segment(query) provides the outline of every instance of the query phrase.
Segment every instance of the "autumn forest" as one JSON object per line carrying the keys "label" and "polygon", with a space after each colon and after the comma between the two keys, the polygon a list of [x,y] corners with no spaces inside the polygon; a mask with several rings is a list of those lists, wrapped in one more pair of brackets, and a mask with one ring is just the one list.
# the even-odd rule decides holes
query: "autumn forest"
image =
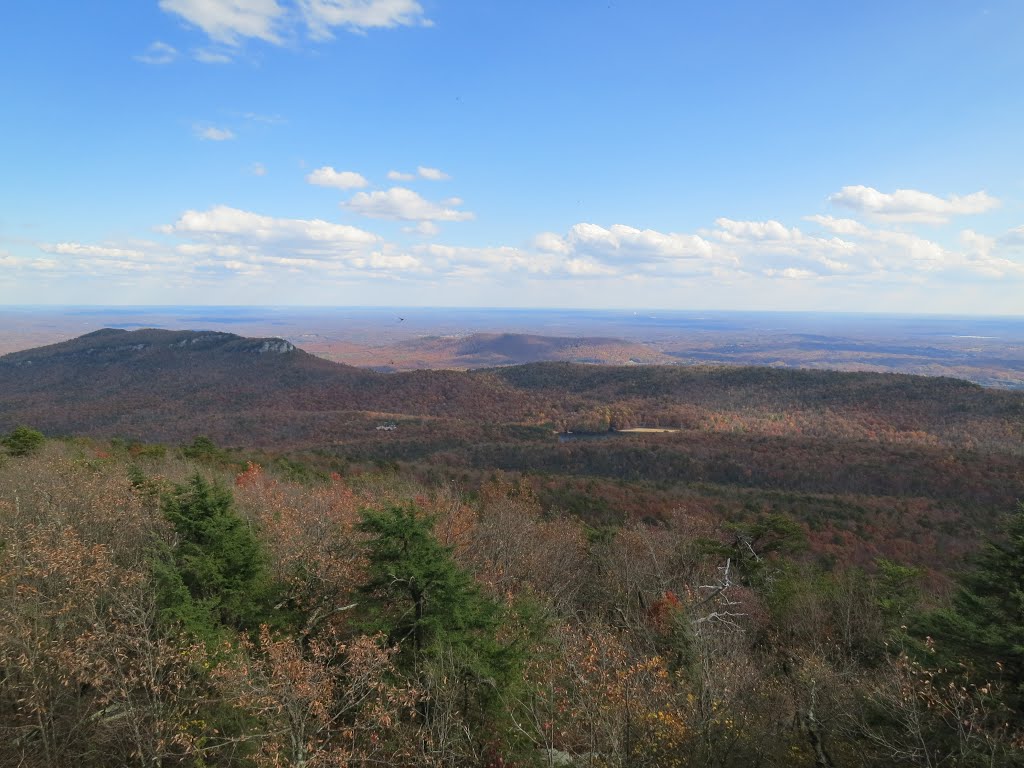
{"label": "autumn forest", "polygon": [[1024,395],[952,379],[890,374],[686,366],[603,366],[545,363],[469,371],[373,372],[318,359],[285,342],[215,333],[109,330],[0,358],[0,764],[30,768],[114,766],[718,766],[1024,766],[1024,448]]}

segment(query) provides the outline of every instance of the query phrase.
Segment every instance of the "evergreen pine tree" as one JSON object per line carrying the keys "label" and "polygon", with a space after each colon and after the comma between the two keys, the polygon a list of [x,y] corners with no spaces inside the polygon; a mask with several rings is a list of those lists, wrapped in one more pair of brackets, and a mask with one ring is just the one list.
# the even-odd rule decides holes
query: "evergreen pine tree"
{"label": "evergreen pine tree", "polygon": [[451,549],[440,544],[433,534],[434,520],[418,511],[415,506],[407,505],[363,513],[360,529],[369,535],[369,579],[362,590],[371,597],[368,615],[372,627],[386,633],[391,644],[399,646],[399,666],[413,676],[424,676],[441,665],[457,679],[464,692],[464,709],[482,714],[494,703],[496,691],[510,684],[518,675],[518,652],[510,645],[503,645],[496,637],[501,618],[501,606],[482,594],[470,575],[461,569],[453,559]]}
{"label": "evergreen pine tree", "polygon": [[37,430],[24,426],[18,426],[7,435],[0,440],[0,444],[4,446],[9,454],[13,456],[26,456],[38,450],[45,443],[45,436]]}
{"label": "evergreen pine tree", "polygon": [[950,608],[929,617],[923,628],[935,638],[939,651],[950,663],[965,662],[974,668],[981,681],[999,680],[1005,685],[1006,703],[1016,714],[1018,725],[1024,726],[1024,504],[1020,504],[1005,523],[1003,536],[986,544],[975,560],[975,567],[962,576]]}
{"label": "evergreen pine tree", "polygon": [[178,540],[175,546],[155,559],[154,574],[165,619],[179,622],[196,634],[209,640],[215,636],[219,627],[253,628],[263,615],[270,595],[264,554],[258,541],[243,519],[232,511],[232,495],[228,489],[209,482],[196,473],[185,486],[179,486],[164,498],[164,514],[174,527]]}

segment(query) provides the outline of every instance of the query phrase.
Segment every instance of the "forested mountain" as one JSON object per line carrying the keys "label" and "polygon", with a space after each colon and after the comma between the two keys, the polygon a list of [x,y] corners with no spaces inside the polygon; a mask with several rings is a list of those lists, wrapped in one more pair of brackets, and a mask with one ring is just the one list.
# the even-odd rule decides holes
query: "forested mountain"
{"label": "forested mountain", "polygon": [[776,766],[854,768],[1017,765],[1022,759],[1019,571],[1024,487],[1024,394],[990,390],[957,379],[770,369],[541,363],[485,370],[381,373],[315,358],[283,340],[214,332],[110,329],[0,358],[0,648],[0,763],[38,768],[121,765],[268,768],[327,766]]}
{"label": "forested mountain", "polygon": [[221,445],[298,456],[328,472],[363,462],[398,462],[436,483],[450,477],[471,485],[495,470],[531,474],[533,486],[546,502],[596,523],[664,519],[681,505],[716,511],[718,517],[748,516],[758,509],[784,512],[806,526],[813,549],[823,557],[864,564],[880,554],[941,570],[941,564],[971,549],[1000,513],[1022,496],[1024,393],[992,390],[959,380],[901,375],[729,367],[610,366],[546,363],[473,371],[417,371],[389,374],[332,363],[306,353],[279,339],[250,339],[218,332],[107,329],[59,344],[0,357],[0,431],[27,423],[51,435],[85,435],[133,441],[186,444],[202,434]]}
{"label": "forested mountain", "polygon": [[[312,414],[365,410],[385,410],[423,415],[467,411],[483,402],[490,405],[510,396],[508,391],[454,372],[426,371],[394,377],[327,361],[303,352],[282,339],[249,339],[221,332],[105,329],[62,343],[0,357],[0,410],[7,421],[25,421],[51,432],[120,435],[152,440],[175,440],[202,432],[226,439],[284,442],[304,428],[287,425],[292,412]],[[269,425],[254,436],[248,429],[249,423],[266,421]]]}
{"label": "forested mountain", "polygon": [[[454,418],[469,423],[545,425],[565,431],[601,432],[632,427],[692,428],[714,417],[735,422],[742,431],[850,436],[896,442],[940,442],[956,447],[1010,448],[1020,441],[1014,425],[1024,416],[1024,394],[986,389],[960,380],[903,375],[745,368],[642,366],[614,367],[559,363],[542,363],[478,371],[419,371],[385,374],[330,362],[303,352],[282,339],[249,339],[221,332],[104,329],[63,343],[0,356],[0,427],[26,421],[55,432],[181,439],[213,429],[216,438],[255,437],[238,426],[255,416],[274,423],[282,416],[379,411],[409,416]],[[316,425],[307,421],[276,433],[268,426],[258,436],[281,446],[305,432],[308,440],[318,439]],[[780,422],[768,429],[765,419]]]}

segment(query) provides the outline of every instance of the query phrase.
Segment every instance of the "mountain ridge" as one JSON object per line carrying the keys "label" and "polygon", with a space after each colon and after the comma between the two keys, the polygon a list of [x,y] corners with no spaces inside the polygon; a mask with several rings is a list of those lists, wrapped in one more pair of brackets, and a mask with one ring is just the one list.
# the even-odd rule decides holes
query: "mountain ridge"
{"label": "mountain ridge", "polygon": [[859,434],[923,435],[933,442],[963,441],[974,432],[998,427],[1000,451],[1010,443],[1010,424],[1024,416],[1024,394],[987,389],[963,380],[898,374],[723,366],[599,366],[566,362],[543,362],[468,371],[431,369],[386,373],[325,360],[272,336],[252,338],[219,331],[102,329],[77,338],[0,357],[0,430],[25,422],[50,433],[132,437],[147,440],[179,440],[203,433],[241,443],[252,435],[262,444],[321,443],[355,414],[388,413],[474,425],[481,435],[507,424],[587,431],[643,426],[699,427],[721,431],[724,423],[753,423],[757,430],[779,430],[771,424],[787,422],[794,435],[829,434],[841,428]]}
{"label": "mountain ridge", "polygon": [[[114,353],[164,348],[169,349],[210,350],[220,347],[223,351],[264,353],[269,352],[286,353],[300,350],[286,340],[276,337],[245,337],[226,332],[198,330],[171,330],[152,328],[129,330],[114,328],[104,328],[61,342],[11,353],[0,357],[0,364],[26,364],[38,359],[79,354]],[[127,341],[127,344],[114,344],[118,341]]]}

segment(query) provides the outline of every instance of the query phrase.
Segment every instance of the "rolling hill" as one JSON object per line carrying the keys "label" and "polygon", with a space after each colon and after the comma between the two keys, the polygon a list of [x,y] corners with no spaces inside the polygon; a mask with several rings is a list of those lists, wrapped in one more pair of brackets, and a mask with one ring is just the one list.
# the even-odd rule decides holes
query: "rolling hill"
{"label": "rolling hill", "polygon": [[[308,457],[332,467],[354,462],[400,462],[438,477],[457,472],[465,479],[499,470],[542,474],[553,503],[592,519],[657,518],[680,505],[696,503],[729,515],[756,508],[782,508],[821,528],[822,547],[851,529],[877,549],[926,546],[934,558],[942,548],[963,548],[977,520],[991,521],[1024,494],[1024,393],[989,389],[962,380],[891,374],[706,366],[603,366],[550,362],[469,371],[429,370],[384,373],[326,361],[275,338],[247,338],[224,332],[104,329],[69,341],[0,357],[0,432],[24,423],[51,434],[183,444],[203,434],[223,445]],[[517,347],[522,341],[488,341],[483,348]],[[635,427],[662,428],[665,432],[624,432]]]}

